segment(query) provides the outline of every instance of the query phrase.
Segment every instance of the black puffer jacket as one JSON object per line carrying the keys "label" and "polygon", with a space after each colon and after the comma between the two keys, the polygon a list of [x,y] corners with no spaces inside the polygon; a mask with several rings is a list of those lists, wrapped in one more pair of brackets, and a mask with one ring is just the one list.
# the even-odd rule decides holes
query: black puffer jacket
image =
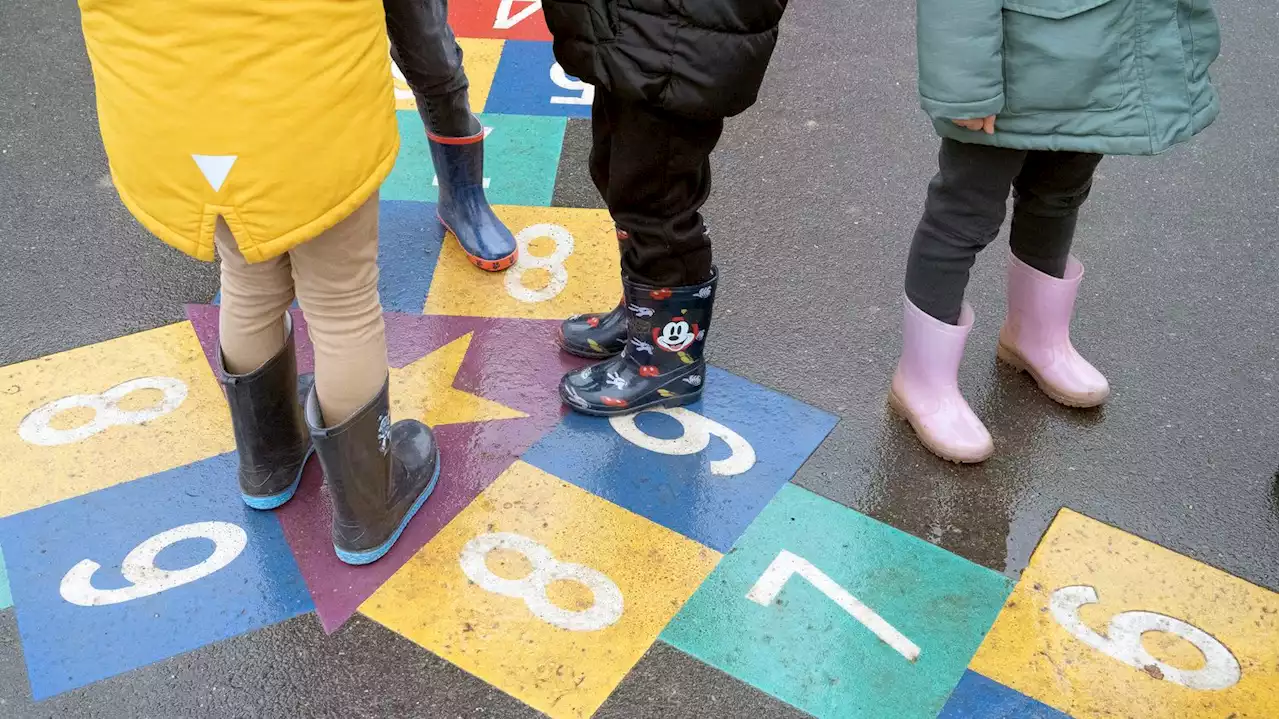
{"label": "black puffer jacket", "polygon": [[602,90],[631,101],[645,102],[676,114],[701,119],[728,117],[740,113],[754,103],[772,53],[787,0],[543,0],[543,10],[554,39],[554,54],[563,69]]}

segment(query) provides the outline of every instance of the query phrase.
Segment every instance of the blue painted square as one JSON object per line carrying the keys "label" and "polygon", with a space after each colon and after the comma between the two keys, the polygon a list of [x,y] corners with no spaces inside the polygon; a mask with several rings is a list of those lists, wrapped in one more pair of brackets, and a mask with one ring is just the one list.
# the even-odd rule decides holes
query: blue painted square
{"label": "blue painted square", "polygon": [[556,62],[550,42],[523,41],[507,40],[504,46],[486,104],[487,112],[588,118],[591,113],[592,87],[565,73]]}
{"label": "blue painted square", "polygon": [[[431,281],[446,231],[437,218],[435,203],[381,200],[379,207],[379,294],[384,310],[416,314],[423,312]],[[214,296],[212,304],[220,305],[221,291]],[[291,307],[299,307],[296,300]]]}
{"label": "blue painted square", "polygon": [[1068,715],[971,670],[967,670],[937,719],[1071,719]]}
{"label": "blue painted square", "polygon": [[[719,369],[708,368],[704,397],[697,403],[673,410],[646,411],[627,417],[608,420],[568,412],[559,425],[525,454],[524,461],[720,552],[727,551],[765,505],[793,475],[834,426],[836,417]],[[623,437],[618,426],[652,448],[647,449]],[[685,428],[673,415],[683,415],[691,426]],[[716,424],[708,429],[699,416]]]}
{"label": "blue painted square", "polygon": [[[249,509],[242,503],[236,481],[237,455],[230,453],[1,519],[0,530],[33,697],[38,700],[310,611],[313,605],[275,515]],[[173,572],[172,587],[151,594],[131,589],[126,575],[145,580],[147,575],[144,543],[159,551],[152,559],[156,568]],[[188,538],[170,543],[148,539],[192,524],[212,529],[222,539]],[[197,577],[181,576],[197,565],[214,569]],[[125,558],[136,548],[135,563],[126,568]]]}
{"label": "blue painted square", "polygon": [[784,486],[662,632],[661,639],[710,665],[821,718],[854,717],[861,719],[935,719],[1011,592],[1012,582],[1003,576],[790,483]]}
{"label": "blue painted square", "polygon": [[379,294],[384,311],[422,314],[446,230],[437,218],[435,203],[384,200],[380,203],[379,234]]}
{"label": "blue painted square", "polygon": [[[478,119],[489,130],[484,142],[484,176],[488,181],[486,197],[491,205],[550,206],[567,122],[564,117],[542,117],[496,114],[479,114]],[[427,137],[418,114],[413,111],[397,111],[401,144],[395,167],[381,188],[381,200],[438,201],[437,179]]]}

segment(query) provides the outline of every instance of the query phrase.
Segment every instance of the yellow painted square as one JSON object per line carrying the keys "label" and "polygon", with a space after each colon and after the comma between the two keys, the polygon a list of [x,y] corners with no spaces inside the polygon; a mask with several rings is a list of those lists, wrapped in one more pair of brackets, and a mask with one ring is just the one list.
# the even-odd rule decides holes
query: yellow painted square
{"label": "yellow painted square", "polygon": [[487,273],[471,265],[451,234],[445,237],[426,304],[425,313],[472,316],[559,319],[576,313],[607,311],[617,305],[621,292],[618,246],[612,220],[606,210],[548,207],[494,206],[497,215],[517,237],[519,256],[514,266],[502,273]]}
{"label": "yellow painted square", "polygon": [[[721,554],[522,462],[516,462],[360,607],[364,614],[552,717],[590,717],[632,667],[719,560]],[[522,545],[519,551],[499,545],[502,541]],[[578,580],[555,579],[571,575]]]}
{"label": "yellow painted square", "polygon": [[[476,113],[483,112],[492,84],[505,40],[496,39],[455,38],[463,51],[463,67],[469,82],[469,101],[472,111]],[[392,68],[396,109],[401,110],[416,110],[416,101],[412,92],[402,73],[393,60]]]}
{"label": "yellow painted square", "polygon": [[1231,575],[1064,508],[1052,524],[971,665],[974,670],[1079,719],[1149,717],[1176,719],[1274,719],[1277,715],[1277,610],[1277,595]]}
{"label": "yellow painted square", "polygon": [[0,368],[0,455],[4,460],[0,475],[0,516],[6,516],[186,464],[235,449],[225,400],[190,322],[180,323]]}

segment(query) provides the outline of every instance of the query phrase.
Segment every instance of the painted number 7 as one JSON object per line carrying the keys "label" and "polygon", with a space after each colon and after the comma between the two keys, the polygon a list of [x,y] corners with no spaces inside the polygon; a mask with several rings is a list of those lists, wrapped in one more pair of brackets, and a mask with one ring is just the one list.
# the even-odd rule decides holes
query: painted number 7
{"label": "painted number 7", "polygon": [[921,652],[919,647],[880,616],[807,560],[787,550],[782,550],[764,572],[746,595],[749,600],[766,607],[772,604],[791,576],[797,574],[807,581],[910,662],[916,662]]}

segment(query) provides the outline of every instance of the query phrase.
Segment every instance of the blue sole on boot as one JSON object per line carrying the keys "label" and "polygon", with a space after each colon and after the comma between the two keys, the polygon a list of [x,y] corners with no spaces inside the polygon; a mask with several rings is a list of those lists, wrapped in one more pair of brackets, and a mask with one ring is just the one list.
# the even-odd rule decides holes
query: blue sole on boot
{"label": "blue sole on boot", "polygon": [[264,496],[249,495],[242,492],[242,499],[246,505],[255,510],[270,510],[278,508],[290,500],[294,495],[300,483],[301,478],[308,462],[314,453],[313,447],[308,450],[299,468],[294,481],[283,491],[274,495]]}
{"label": "blue sole on boot", "polygon": [[344,550],[334,544],[334,549],[339,559],[346,564],[355,565],[362,565],[369,564],[383,557],[399,538],[409,523],[433,492],[439,478],[440,470],[440,456],[437,448],[435,471],[430,482],[417,499],[388,540],[374,548],[355,552]]}

